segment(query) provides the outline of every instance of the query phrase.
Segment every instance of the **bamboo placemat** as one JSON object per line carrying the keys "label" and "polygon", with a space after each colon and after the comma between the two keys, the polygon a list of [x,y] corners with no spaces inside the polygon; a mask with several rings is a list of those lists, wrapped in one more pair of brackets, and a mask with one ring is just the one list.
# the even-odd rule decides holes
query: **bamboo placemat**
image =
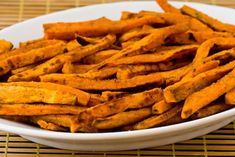
{"label": "bamboo placemat", "polygon": [[[225,127],[207,135],[190,140],[174,144],[154,148],[142,149],[128,151],[106,152],[96,152],[74,151],[62,150],[41,145],[31,142],[20,137],[20,136],[3,132],[0,132],[0,157],[70,157],[116,157],[120,156],[133,157],[168,156],[170,157],[193,156],[203,157],[216,156],[235,156],[235,122],[225,126]],[[47,13],[63,10],[70,8],[83,6],[100,3],[107,3],[121,1],[125,0],[0,0],[0,29],[4,28],[15,23]],[[234,8],[235,8],[235,0],[183,0],[188,1],[206,3]]]}

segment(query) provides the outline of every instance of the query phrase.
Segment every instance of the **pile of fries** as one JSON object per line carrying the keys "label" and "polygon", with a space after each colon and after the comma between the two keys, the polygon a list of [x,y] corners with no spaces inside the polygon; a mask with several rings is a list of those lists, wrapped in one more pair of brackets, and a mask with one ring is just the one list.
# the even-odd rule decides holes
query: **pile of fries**
{"label": "pile of fries", "polygon": [[169,125],[205,117],[228,109],[235,105],[235,25],[223,23],[211,17],[188,6],[178,9],[172,6],[165,0],[156,0],[165,12],[142,11],[135,13],[124,11],[119,21],[113,21],[106,18],[101,18],[91,21],[68,23],[52,23],[44,24],[44,37],[39,39],[20,43],[19,48],[13,49],[10,41],[0,40],[0,115],[5,118],[40,126],[44,129],[59,131],[84,132],[98,132],[136,130]]}

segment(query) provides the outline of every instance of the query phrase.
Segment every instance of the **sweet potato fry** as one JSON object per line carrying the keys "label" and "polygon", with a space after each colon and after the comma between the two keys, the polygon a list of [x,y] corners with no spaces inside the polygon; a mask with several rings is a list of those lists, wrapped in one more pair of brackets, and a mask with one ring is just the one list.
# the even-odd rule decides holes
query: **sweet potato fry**
{"label": "sweet potato fry", "polygon": [[55,39],[70,40],[75,38],[75,34],[76,34],[88,37],[95,37],[105,35],[110,33],[115,34],[121,34],[131,29],[138,27],[140,27],[147,24],[161,24],[165,22],[160,18],[155,16],[146,16],[144,17],[120,21],[112,21],[108,19],[104,18],[83,22],[71,23],[53,23],[45,24],[43,25],[44,29],[44,34],[46,39]]}
{"label": "sweet potato fry", "polygon": [[106,67],[102,69],[101,69],[98,71],[93,71],[89,73],[79,74],[77,74],[77,76],[91,79],[102,79],[100,80],[108,78],[115,75],[117,72],[118,68],[116,67]]}
{"label": "sweet potato fry", "polygon": [[80,119],[87,120],[95,118],[101,118],[116,114],[124,111],[129,108],[130,109],[137,108],[141,108],[152,105],[154,102],[159,101],[162,99],[162,91],[160,88],[157,88],[150,90],[139,93],[134,94],[130,95],[114,100],[103,103],[87,109],[79,115],[80,117]]}
{"label": "sweet potato fry", "polygon": [[109,62],[109,65],[115,66],[120,65],[131,64],[135,64],[152,63],[157,63],[167,61],[173,58],[179,58],[187,55],[190,54],[196,53],[196,51],[198,47],[198,45],[188,45],[184,46],[181,46],[177,48],[170,50],[162,51],[158,53],[150,54],[145,54],[128,57],[121,58],[112,62]]}
{"label": "sweet potato fry", "polygon": [[165,12],[169,12],[179,14],[181,14],[180,10],[169,4],[167,0],[156,0],[156,1],[159,5]]}
{"label": "sweet potato fry", "polygon": [[119,52],[119,50],[111,49],[107,50],[104,50],[96,53],[92,55],[86,57],[81,60],[82,63],[85,64],[95,64],[99,63],[104,60],[108,58],[109,58],[115,54]]}
{"label": "sweet potato fry", "polygon": [[74,50],[67,53],[67,56],[69,56],[72,63],[73,62],[78,62],[83,58],[93,54],[104,49],[108,48],[115,42],[116,38],[116,36],[114,35],[108,35],[106,36],[100,40],[100,41],[93,45],[89,45],[85,46],[80,49],[81,48],[75,49]]}
{"label": "sweet potato fry", "polygon": [[67,129],[63,127],[57,125],[53,123],[47,122],[44,120],[42,120],[38,118],[30,118],[32,122],[38,125],[43,129],[54,131],[67,131]]}
{"label": "sweet potato fry", "polygon": [[182,105],[176,105],[175,107],[164,113],[160,115],[156,115],[152,116],[151,117],[144,120],[134,125],[133,129],[136,130],[145,129],[160,125],[165,122],[167,121],[178,114],[179,113],[180,113],[182,109]]}
{"label": "sweet potato fry", "polygon": [[97,90],[101,91],[108,90],[118,90],[131,89],[144,86],[147,85],[153,84],[157,86],[158,85],[160,85],[164,83],[162,76],[156,73],[155,75],[155,73],[143,76],[138,76],[130,79],[122,80],[118,80],[114,79],[110,80],[96,80],[84,78],[79,77],[69,76],[65,74],[52,74],[41,76],[40,75],[40,80],[43,82],[52,82],[60,84],[64,84],[72,87],[84,90]]}
{"label": "sweet potato fry", "polygon": [[[31,64],[33,64],[43,60],[51,58],[55,56],[64,52],[64,46],[65,46],[64,42],[61,41],[53,45],[50,45],[42,48],[36,49],[31,50],[26,53],[21,54],[12,56],[5,59],[0,62],[0,75],[5,74],[11,70],[11,69],[18,68]],[[51,53],[48,53],[49,52]]]}
{"label": "sweet potato fry", "polygon": [[32,64],[30,65],[29,65],[19,68],[11,70],[11,74],[15,75],[16,74],[20,73],[33,68],[37,66],[39,64]]}
{"label": "sweet potato fry", "polygon": [[47,74],[54,73],[61,69],[66,60],[68,60],[64,54],[63,54],[55,57],[37,66],[32,69],[27,70],[17,74],[10,77],[9,76],[8,82],[26,81],[34,81],[39,79],[39,76]]}
{"label": "sweet potato fry", "polygon": [[104,118],[101,118],[95,119],[93,123],[91,124],[95,127],[99,129],[111,129],[121,127],[123,126],[132,124],[142,120],[150,116],[151,114],[151,108],[144,108],[142,109],[134,110],[123,112],[118,113],[112,116]]}
{"label": "sweet potato fry", "polygon": [[113,99],[121,98],[121,97],[129,95],[131,93],[123,92],[115,91],[117,92],[113,91],[104,91],[104,93],[103,91],[101,96],[105,101],[109,101]]}
{"label": "sweet potato fry", "polygon": [[75,63],[71,63],[71,61],[66,61],[63,66],[62,71],[65,74],[71,74],[75,73],[76,74],[80,74],[85,73],[92,69],[92,68],[96,66],[96,64],[83,64]]}
{"label": "sweet potato fry", "polygon": [[36,45],[34,44],[46,41],[44,38],[37,38],[39,39],[27,40],[29,41],[20,42],[19,45],[20,48],[25,47],[31,45]]}
{"label": "sweet potato fry", "polygon": [[152,107],[152,113],[155,114],[161,114],[167,111],[175,106],[176,104],[171,103],[167,103],[165,100],[161,100],[161,101],[155,103]]}
{"label": "sweet potato fry", "polygon": [[122,11],[121,14],[120,20],[126,20],[136,18],[136,13],[134,13],[127,11]]}
{"label": "sweet potato fry", "polygon": [[223,23],[203,13],[199,11],[188,6],[185,5],[180,9],[182,13],[188,15],[197,19],[209,26],[213,29],[217,31],[226,32],[228,32],[235,33],[235,26],[231,24]]}
{"label": "sweet potato fry", "polygon": [[44,88],[25,87],[21,86],[7,85],[5,86],[3,82],[0,87],[0,103],[25,103],[44,103],[57,104],[55,103],[62,104],[68,104],[72,105],[76,104],[76,96],[71,94],[56,90],[52,90]]}
{"label": "sweet potato fry", "polygon": [[232,70],[232,71],[223,77],[215,83],[203,89],[188,96],[185,101],[181,115],[182,118],[185,119],[192,115],[193,114],[200,109],[206,106],[221,96],[235,87],[235,69]]}
{"label": "sweet potato fry", "polygon": [[213,60],[206,62],[203,64],[199,66],[195,69],[194,69],[192,73],[192,77],[194,77],[199,74],[210,70],[214,69],[219,66],[220,62],[221,61],[216,60]]}
{"label": "sweet potato fry", "polygon": [[11,42],[4,40],[0,39],[0,54],[5,53],[9,51],[13,48],[13,44]]}
{"label": "sweet potato fry", "polygon": [[0,115],[6,115],[25,116],[32,116],[43,115],[62,114],[68,114],[77,115],[86,109],[85,107],[76,106],[66,105],[48,104],[0,104]]}
{"label": "sweet potato fry", "polygon": [[231,108],[231,106],[224,103],[225,102],[215,101],[217,102],[213,102],[207,106],[199,110],[191,116],[193,120],[194,119],[203,118],[209,116],[223,111],[227,109]]}
{"label": "sweet potato fry", "polygon": [[94,38],[93,36],[93,38],[82,36],[78,34],[76,34],[76,38],[77,42],[81,44],[83,46],[85,46],[89,44],[94,44],[98,43],[101,38],[99,37]]}
{"label": "sweet potato fry", "polygon": [[77,121],[77,116],[75,115],[45,115],[41,116],[35,116],[31,117],[34,119],[38,119],[43,120],[47,122],[57,124],[55,125],[61,126],[66,128],[70,128],[71,133],[72,132],[75,132],[74,128],[75,128]]}
{"label": "sweet potato fry", "polygon": [[204,62],[209,62],[214,60],[218,60],[222,63],[230,60],[235,58],[235,48],[231,48],[233,49],[224,50],[220,52],[219,52],[207,57],[207,58],[204,59]]}
{"label": "sweet potato fry", "polygon": [[225,103],[231,105],[235,105],[235,88],[231,90],[225,94]]}
{"label": "sweet potato fry", "polygon": [[167,120],[159,124],[159,126],[164,126],[176,124],[186,121],[187,120],[182,119],[180,113],[178,113],[178,114]]}
{"label": "sweet potato fry", "polygon": [[178,102],[185,99],[187,97],[191,94],[200,90],[214,82],[222,77],[227,73],[232,70],[235,66],[235,61],[232,61],[232,62],[214,69],[204,72],[199,74],[193,78],[178,82],[172,85],[165,88],[164,91],[164,97],[166,101],[166,102],[171,103]]}
{"label": "sweet potato fry", "polygon": [[90,94],[80,90],[67,86],[57,84],[46,82],[14,82],[10,83],[1,83],[2,86],[16,86],[27,87],[31,87],[39,89],[44,89],[53,90],[66,93],[67,94],[75,95],[77,98],[77,100],[78,104],[83,105],[87,105],[89,101],[91,96]]}
{"label": "sweet potato fry", "polygon": [[76,49],[81,48],[82,45],[77,42],[78,41],[74,39],[74,40],[69,41],[66,45],[66,47],[67,51],[71,51]]}
{"label": "sweet potato fry", "polygon": [[138,54],[144,53],[148,51],[152,50],[162,45],[167,37],[173,34],[180,33],[184,32],[188,30],[188,26],[187,23],[183,23],[179,24],[171,26],[158,29],[156,29],[150,34],[139,41],[134,43],[134,44],[129,46],[118,53],[100,63],[94,68],[92,69],[97,70],[101,68],[105,65],[115,60],[125,56],[125,57],[128,56],[135,54],[135,55]]}

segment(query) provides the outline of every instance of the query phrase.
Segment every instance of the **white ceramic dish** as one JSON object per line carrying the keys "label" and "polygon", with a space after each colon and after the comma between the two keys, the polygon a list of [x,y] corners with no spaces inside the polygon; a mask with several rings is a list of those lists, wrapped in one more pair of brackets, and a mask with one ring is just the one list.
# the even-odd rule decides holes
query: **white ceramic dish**
{"label": "white ceramic dish", "polygon": [[[168,144],[185,140],[209,133],[210,132],[226,125],[234,120],[235,120],[235,108],[234,108],[227,111],[211,116],[202,119],[169,126],[162,127],[143,130],[108,133],[71,133],[55,132],[44,130],[31,126],[10,121],[4,119],[0,119],[0,130],[21,135],[23,137],[32,141],[42,144],[63,149],[78,150],[106,151],[119,150],[125,150],[150,147]],[[104,4],[72,9],[51,14],[43,16],[20,23],[12,26],[0,31],[0,37],[12,41],[17,46],[18,42],[37,38],[42,36],[42,23],[61,21],[79,21],[98,18],[98,17],[105,16],[112,19],[118,19],[121,11],[126,10],[130,11],[151,10],[160,11],[160,8],[153,2],[124,2],[118,3]],[[200,4],[196,3],[185,3],[191,6],[223,21],[226,22],[234,23],[235,19],[235,10],[226,8]],[[172,4],[179,7],[184,4],[180,2],[172,2]]]}

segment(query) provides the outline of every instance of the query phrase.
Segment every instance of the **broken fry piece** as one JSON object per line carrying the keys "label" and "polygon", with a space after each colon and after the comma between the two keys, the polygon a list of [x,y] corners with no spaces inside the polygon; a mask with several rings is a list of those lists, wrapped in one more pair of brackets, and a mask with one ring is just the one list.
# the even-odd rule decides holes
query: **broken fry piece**
{"label": "broken fry piece", "polygon": [[165,100],[161,100],[161,101],[155,103],[152,107],[152,113],[155,114],[161,114],[167,111],[175,106],[176,104],[171,103],[167,103]]}
{"label": "broken fry piece", "polygon": [[225,94],[225,103],[231,105],[235,105],[235,89],[233,89],[231,90]]}
{"label": "broken fry piece", "polygon": [[156,1],[159,5],[165,12],[169,12],[179,14],[181,14],[180,10],[169,4],[167,0],[156,0]]}
{"label": "broken fry piece", "polygon": [[1,39],[0,40],[0,54],[1,54],[5,53],[9,51],[13,48],[13,44],[11,42]]}
{"label": "broken fry piece", "polygon": [[43,120],[36,118],[30,118],[33,123],[37,124],[43,129],[54,131],[67,131],[67,129],[63,127],[57,125],[53,123],[47,122]]}

